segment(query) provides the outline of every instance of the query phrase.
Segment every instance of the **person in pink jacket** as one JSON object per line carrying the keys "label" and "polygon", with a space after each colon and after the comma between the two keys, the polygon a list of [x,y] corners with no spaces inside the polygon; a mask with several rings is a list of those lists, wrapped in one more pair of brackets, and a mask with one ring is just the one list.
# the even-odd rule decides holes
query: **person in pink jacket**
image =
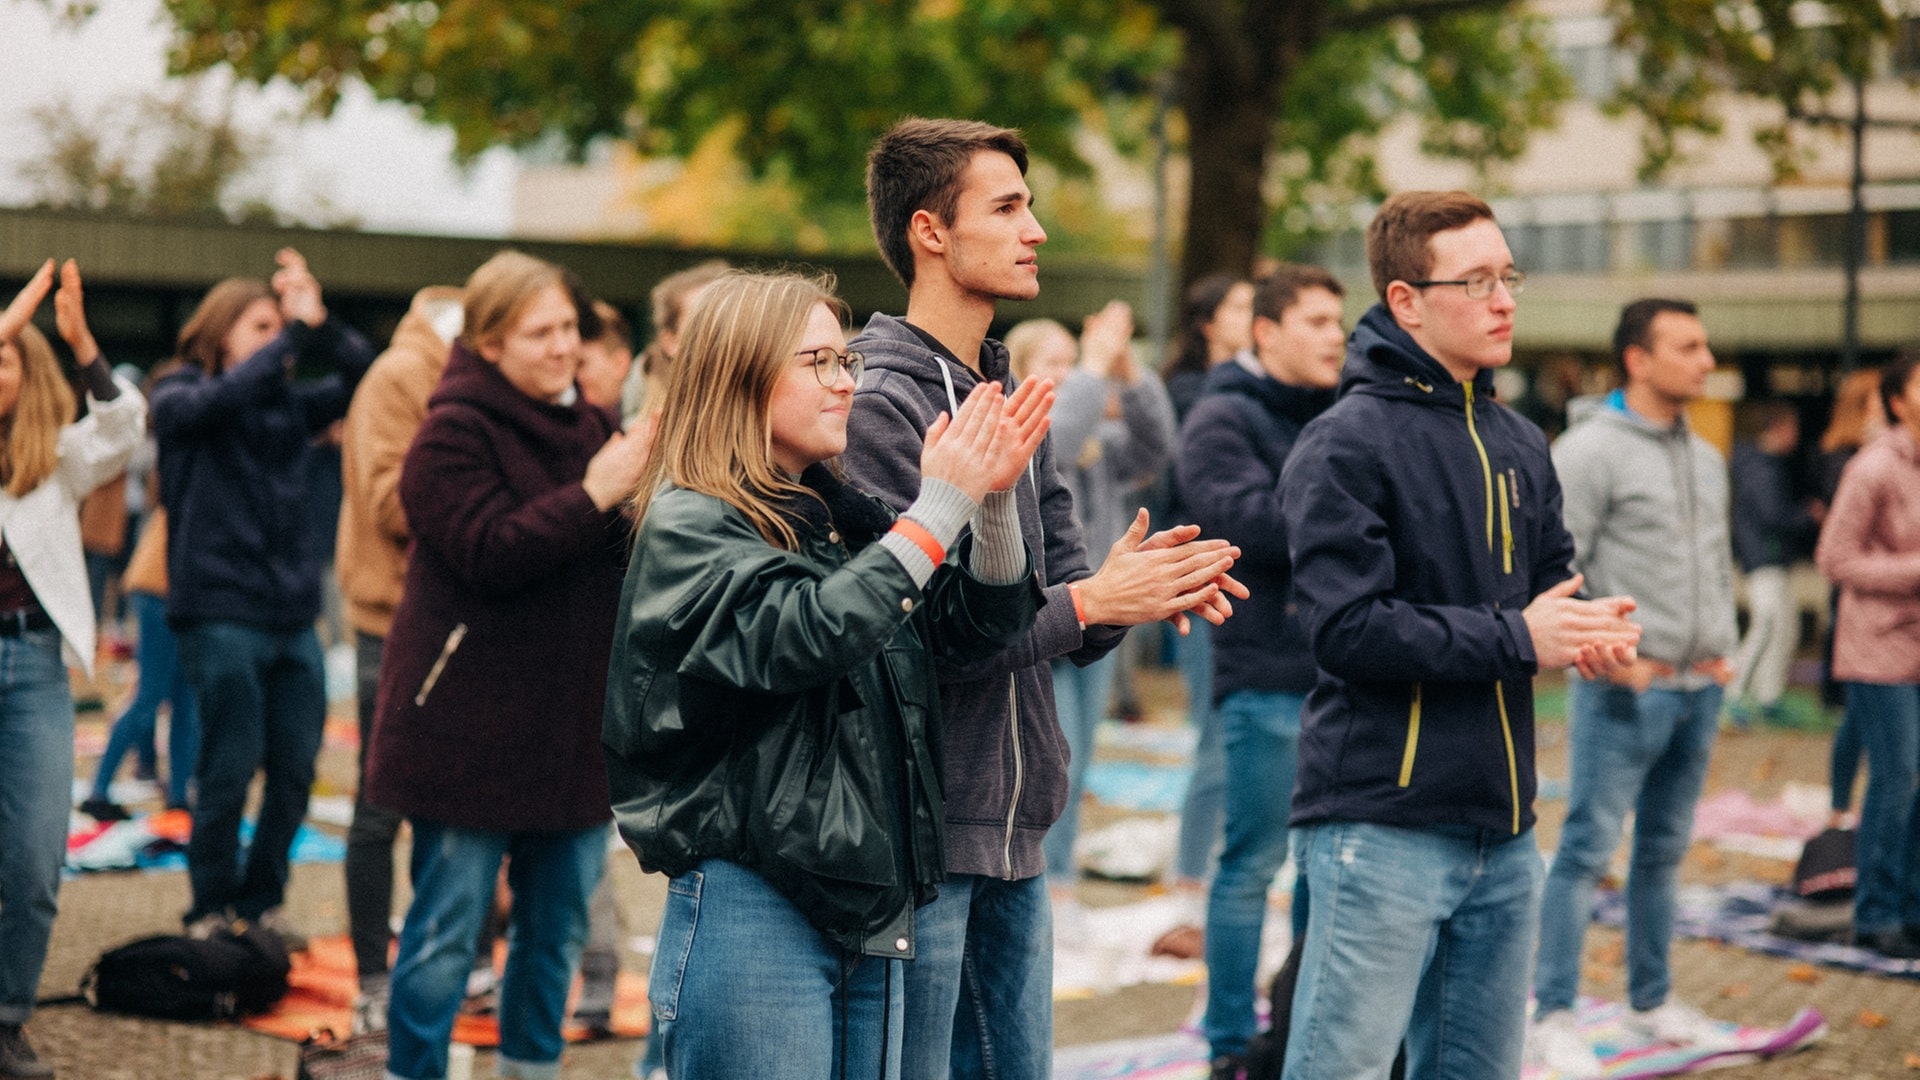
{"label": "person in pink jacket", "polygon": [[1854,921],[1856,942],[1892,958],[1920,959],[1920,839],[1917,773],[1920,768],[1920,352],[1909,352],[1885,367],[1880,391],[1892,426],[1859,452],[1845,469],[1818,546],[1818,567],[1840,589],[1833,662],[1834,676],[1844,684],[1849,722],[1857,724],[1868,755],[1869,777],[1857,838],[1858,881]]}

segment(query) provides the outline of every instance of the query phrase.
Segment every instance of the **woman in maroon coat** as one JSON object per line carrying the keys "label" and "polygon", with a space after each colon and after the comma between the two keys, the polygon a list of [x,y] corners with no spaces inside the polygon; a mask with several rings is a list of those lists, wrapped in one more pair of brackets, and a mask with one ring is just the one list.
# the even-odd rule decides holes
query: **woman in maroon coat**
{"label": "woman in maroon coat", "polygon": [[403,595],[386,646],[367,777],[368,802],[406,815],[413,827],[412,899],[390,985],[388,1073],[407,1078],[444,1077],[448,1040],[502,859],[514,897],[507,964],[500,988],[500,1076],[545,1078],[556,1074],[567,993],[587,925],[587,901],[601,873],[610,811],[600,740],[600,720],[628,528],[617,509],[637,481],[647,449],[619,434],[610,415],[580,398],[574,380],[578,357],[577,314],[557,266],[507,251],[477,269],[466,285],[466,324],[403,466],[400,495],[413,538]]}

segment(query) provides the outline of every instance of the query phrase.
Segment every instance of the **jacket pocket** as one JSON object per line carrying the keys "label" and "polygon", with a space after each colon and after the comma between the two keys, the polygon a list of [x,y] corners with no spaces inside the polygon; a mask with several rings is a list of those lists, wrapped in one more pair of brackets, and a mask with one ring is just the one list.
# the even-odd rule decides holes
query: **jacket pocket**
{"label": "jacket pocket", "polygon": [[431,693],[453,655],[459,648],[467,632],[467,624],[458,622],[449,632],[441,651],[427,673],[414,699],[414,706],[424,707]]}
{"label": "jacket pocket", "polygon": [[1420,732],[1422,717],[1423,688],[1421,683],[1415,682],[1412,687],[1405,742],[1401,765],[1397,781],[1398,787],[1405,788],[1410,786]]}

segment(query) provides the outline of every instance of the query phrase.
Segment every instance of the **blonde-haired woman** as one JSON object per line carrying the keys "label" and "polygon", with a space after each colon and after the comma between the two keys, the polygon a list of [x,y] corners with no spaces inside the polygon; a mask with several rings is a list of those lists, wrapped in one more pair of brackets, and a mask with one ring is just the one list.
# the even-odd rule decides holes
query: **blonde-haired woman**
{"label": "blonde-haired woman", "polygon": [[52,285],[55,264],[48,260],[0,317],[0,1076],[51,1076],[54,1071],[37,1057],[22,1028],[32,1013],[56,909],[74,767],[74,713],[66,670],[72,664],[92,674],[96,630],[82,551],[78,512],[81,498],[122,471],[144,436],[145,403],[132,387],[114,379],[86,324],[78,269],[71,259],[63,265],[55,325],[77,360],[89,399],[87,417],[76,421],[77,403],[48,342],[28,321]]}
{"label": "blonde-haired woman", "polygon": [[617,433],[612,414],[587,402],[577,390],[578,313],[559,266],[507,250],[476,269],[464,287],[464,326],[400,473],[400,498],[413,540],[402,592],[384,648],[364,797],[372,805],[405,815],[413,829],[411,876],[413,890],[390,979],[388,1073],[409,1079],[445,1076],[449,1039],[503,860],[513,897],[506,966],[499,986],[500,1076],[546,1078],[557,1074],[568,989],[587,930],[588,900],[603,870],[609,808],[599,724],[627,530],[619,508],[637,484],[647,446]]}
{"label": "blonde-haired woman", "polygon": [[616,628],[604,733],[617,825],[645,869],[672,877],[649,990],[670,1076],[773,1079],[900,1074],[902,963],[914,955],[914,907],[930,899],[943,871],[943,802],[937,765],[935,660],[992,654],[1027,630],[1039,601],[1009,490],[1045,434],[1051,385],[1036,378],[1008,398],[995,383],[981,385],[952,418],[935,422],[921,454],[921,495],[900,517],[841,483],[827,464],[842,451],[861,358],[846,352],[842,307],[824,283],[797,276],[732,273],[713,283],[688,322],[659,421],[655,456],[636,502],[641,521]]}
{"label": "blonde-haired woman", "polygon": [[[321,563],[309,540],[307,479],[314,435],[344,414],[355,385],[374,357],[362,335],[329,315],[317,280],[297,251],[281,249],[271,281],[237,278],[216,283],[180,331],[178,367],[154,385],[152,416],[159,451],[160,501],[167,509],[167,618],[176,631],[181,667],[200,707],[201,738],[187,860],[193,900],[183,919],[190,934],[206,936],[240,918],[291,934],[282,914],[290,850],[308,805],[326,714],[323,662],[314,624],[321,607]],[[265,772],[256,826],[242,866],[239,833],[255,771]],[[294,379],[300,361],[330,372],[321,378]]]}

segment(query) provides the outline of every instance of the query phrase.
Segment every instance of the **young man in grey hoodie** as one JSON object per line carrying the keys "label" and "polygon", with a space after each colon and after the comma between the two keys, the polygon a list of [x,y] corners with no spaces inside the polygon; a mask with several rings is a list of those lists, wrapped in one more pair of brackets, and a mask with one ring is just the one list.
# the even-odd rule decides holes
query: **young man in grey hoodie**
{"label": "young man in grey hoodie", "polygon": [[[1067,751],[1053,705],[1048,661],[1063,656],[1086,665],[1117,646],[1128,626],[1196,613],[1218,624],[1231,610],[1225,591],[1246,592],[1226,575],[1238,551],[1222,540],[1196,540],[1198,528],[1180,527],[1148,537],[1145,511],[1091,574],[1068,492],[1059,479],[1049,441],[1013,489],[987,497],[1013,499],[1047,601],[1025,641],[984,662],[939,670],[947,877],[935,899],[915,912],[917,942],[904,993],[903,1080],[985,1077],[1038,1080],[1050,1075],[1052,1048],[1052,933],[1041,841],[1065,803]],[[848,421],[848,446],[840,460],[851,482],[901,509],[917,496],[919,456],[927,427],[984,379],[1013,390],[1006,349],[987,336],[997,300],[1031,300],[1038,292],[1036,249],[1047,237],[1032,213],[1024,144],[1015,131],[971,121],[909,119],[889,130],[870,152],[867,185],[874,231],[884,259],[910,292],[905,319],[878,314],[849,345],[868,365]]]}
{"label": "young man in grey hoodie", "polygon": [[1671,995],[1668,962],[1679,863],[1689,844],[1695,803],[1702,788],[1736,638],[1729,531],[1729,483],[1724,458],[1686,424],[1684,406],[1699,397],[1715,362],[1693,303],[1645,298],[1623,308],[1613,344],[1627,381],[1556,442],[1551,453],[1563,488],[1565,524],[1575,540],[1575,565],[1594,592],[1635,596],[1641,633],[1638,661],[1606,682],[1569,676],[1571,804],[1544,890],[1535,983],[1537,1011],[1528,1042],[1535,1058],[1567,1077],[1600,1075],[1600,1062],[1573,1022],[1583,945],[1597,883],[1610,863],[1629,810],[1636,813],[1627,892],[1629,1023],[1661,1041],[1693,1045],[1712,1044],[1721,1034],[1712,1021]]}

